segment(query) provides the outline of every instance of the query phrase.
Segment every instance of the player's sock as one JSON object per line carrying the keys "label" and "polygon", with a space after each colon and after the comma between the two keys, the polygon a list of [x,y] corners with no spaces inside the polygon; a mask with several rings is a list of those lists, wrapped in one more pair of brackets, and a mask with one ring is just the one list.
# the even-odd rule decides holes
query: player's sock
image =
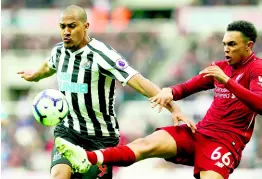
{"label": "player's sock", "polygon": [[92,151],[93,152],[87,151],[86,152],[88,159],[92,165],[99,165],[104,164],[116,166],[128,166],[136,162],[136,157],[134,153],[129,147],[125,146],[119,146],[115,147],[112,147],[100,150]]}

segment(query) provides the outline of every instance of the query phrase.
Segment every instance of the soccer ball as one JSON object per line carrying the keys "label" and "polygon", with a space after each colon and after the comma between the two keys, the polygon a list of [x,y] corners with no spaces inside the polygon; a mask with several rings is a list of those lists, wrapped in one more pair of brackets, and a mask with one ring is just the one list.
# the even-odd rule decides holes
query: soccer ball
{"label": "soccer ball", "polygon": [[59,91],[52,89],[47,89],[42,91],[34,98],[33,105],[33,114],[36,120],[40,123],[46,126],[54,126],[56,125],[62,120],[66,117],[69,111],[69,106],[67,101],[64,95]]}

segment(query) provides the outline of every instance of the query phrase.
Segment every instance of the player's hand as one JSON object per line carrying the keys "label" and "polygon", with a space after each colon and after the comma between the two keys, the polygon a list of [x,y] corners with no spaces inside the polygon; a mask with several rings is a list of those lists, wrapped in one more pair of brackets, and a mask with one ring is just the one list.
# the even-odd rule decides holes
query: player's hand
{"label": "player's hand", "polygon": [[175,111],[173,112],[172,113],[172,118],[174,122],[174,126],[180,125],[179,124],[180,120],[181,121],[185,123],[190,129],[191,127],[191,129],[194,134],[197,129],[195,123],[187,118],[181,111]]}
{"label": "player's hand", "polygon": [[230,78],[225,74],[221,68],[216,65],[215,64],[213,61],[212,65],[206,68],[199,73],[199,74],[203,74],[204,79],[205,77],[209,77],[209,76],[213,77],[219,82],[224,84],[227,83],[227,82]]}
{"label": "player's hand", "polygon": [[26,80],[27,81],[35,81],[35,82],[39,81],[35,76],[35,72],[31,70],[28,70],[24,71],[20,71],[16,73],[19,74],[21,77],[22,78]]}
{"label": "player's hand", "polygon": [[149,98],[149,100],[152,104],[152,108],[155,108],[158,104],[159,106],[159,112],[161,112],[162,108],[171,102],[173,99],[172,89],[170,88],[163,88],[158,94],[153,97]]}

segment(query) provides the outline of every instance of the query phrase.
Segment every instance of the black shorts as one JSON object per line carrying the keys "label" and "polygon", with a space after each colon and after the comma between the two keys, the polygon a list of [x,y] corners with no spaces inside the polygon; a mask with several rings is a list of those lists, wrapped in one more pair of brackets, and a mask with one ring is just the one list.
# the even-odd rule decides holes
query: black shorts
{"label": "black shorts", "polygon": [[[54,133],[55,138],[60,137],[76,145],[78,145],[82,147],[87,150],[91,151],[101,149],[108,147],[112,147],[116,146],[119,142],[119,138],[117,137],[103,137],[89,136],[77,133],[77,132],[64,126],[62,125],[64,124],[60,124],[55,128]],[[72,174],[71,178],[74,179],[95,179],[99,178],[104,179],[112,179],[112,166],[102,166],[98,167],[94,165],[90,169],[87,173],[83,174],[76,173]],[[51,168],[57,164],[66,164],[72,167],[70,162],[65,158],[62,157],[59,153],[54,145],[52,150],[51,167]]]}

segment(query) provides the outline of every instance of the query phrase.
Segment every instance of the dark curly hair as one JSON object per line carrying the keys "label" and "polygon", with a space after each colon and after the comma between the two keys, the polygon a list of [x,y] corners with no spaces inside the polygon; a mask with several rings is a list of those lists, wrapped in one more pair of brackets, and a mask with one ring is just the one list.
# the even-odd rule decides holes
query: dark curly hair
{"label": "dark curly hair", "polygon": [[255,44],[257,37],[257,31],[253,24],[250,22],[242,20],[237,20],[239,21],[235,21],[229,24],[228,23],[227,30],[228,31],[237,31],[241,32],[245,39],[247,39],[253,41]]}

